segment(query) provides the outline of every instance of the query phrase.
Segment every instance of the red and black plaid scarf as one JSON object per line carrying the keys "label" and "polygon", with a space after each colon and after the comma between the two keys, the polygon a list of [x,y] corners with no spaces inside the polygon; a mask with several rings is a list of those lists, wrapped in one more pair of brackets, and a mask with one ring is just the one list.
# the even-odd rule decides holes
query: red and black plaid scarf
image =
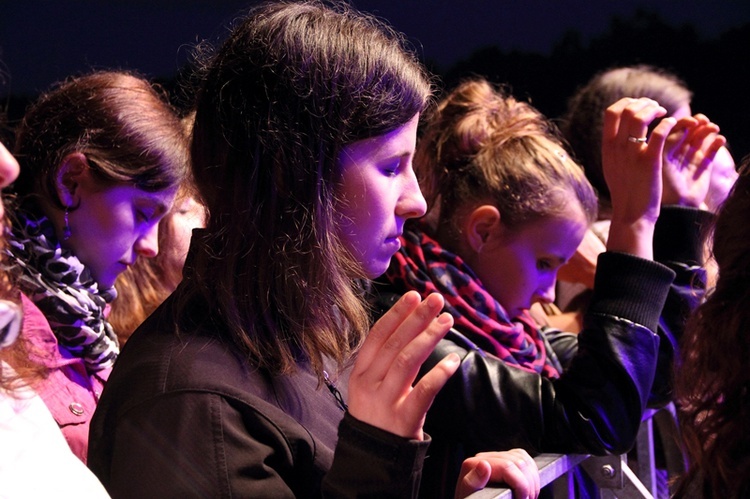
{"label": "red and black plaid scarf", "polygon": [[511,365],[552,378],[559,377],[561,368],[555,358],[549,358],[541,332],[527,310],[511,320],[505,310],[488,292],[474,273],[460,257],[442,248],[440,244],[417,227],[410,226],[401,238],[401,248],[392,259],[385,278],[401,293],[414,289],[424,298],[435,291],[442,294],[446,300],[445,310],[454,317],[455,328],[479,346]]}

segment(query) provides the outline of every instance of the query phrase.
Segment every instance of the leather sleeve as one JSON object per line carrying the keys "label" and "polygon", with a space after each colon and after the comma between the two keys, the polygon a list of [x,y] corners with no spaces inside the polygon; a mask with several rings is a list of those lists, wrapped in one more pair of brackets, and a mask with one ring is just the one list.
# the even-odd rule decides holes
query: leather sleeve
{"label": "leather sleeve", "polygon": [[463,359],[460,368],[438,395],[427,416],[425,431],[461,442],[467,455],[480,451],[521,447],[533,452],[623,453],[632,447],[653,380],[659,341],[654,331],[674,274],[662,265],[627,255],[608,252],[600,256],[593,302],[584,320],[584,329],[578,336],[578,350],[569,367],[559,379],[550,379],[510,366],[477,348],[463,336],[453,330],[439,345],[422,368],[425,373],[449,352],[457,352]]}
{"label": "leather sleeve", "polygon": [[664,206],[662,210],[655,230],[654,247],[654,260],[660,262],[674,271],[676,275],[660,318],[658,332],[661,340],[656,374],[648,407],[660,407],[672,400],[672,376],[673,362],[681,340],[687,319],[702,301],[706,290],[706,275],[704,267],[704,252],[703,241],[704,231],[714,218],[712,213],[698,209],[675,206]]}

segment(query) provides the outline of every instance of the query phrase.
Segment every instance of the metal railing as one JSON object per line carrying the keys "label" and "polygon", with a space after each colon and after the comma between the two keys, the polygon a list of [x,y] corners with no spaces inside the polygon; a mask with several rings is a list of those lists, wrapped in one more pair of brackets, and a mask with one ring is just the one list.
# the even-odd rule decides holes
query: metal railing
{"label": "metal railing", "polygon": [[[636,446],[637,470],[631,470],[628,464],[626,455],[608,456],[601,456],[553,454],[541,454],[534,458],[539,470],[542,487],[552,484],[555,499],[576,498],[572,469],[579,465],[595,484],[600,498],[637,499],[648,499],[659,498],[659,491],[656,474],[654,435],[654,425],[656,421],[662,440],[662,447],[668,471],[672,473],[679,473],[685,470],[684,459],[679,451],[674,413],[674,406],[671,404],[664,409],[646,412],[637,437]],[[512,499],[512,491],[506,488],[488,487],[469,496],[469,499]],[[670,445],[669,441],[674,441],[675,445]],[[668,492],[660,495],[667,497]]]}

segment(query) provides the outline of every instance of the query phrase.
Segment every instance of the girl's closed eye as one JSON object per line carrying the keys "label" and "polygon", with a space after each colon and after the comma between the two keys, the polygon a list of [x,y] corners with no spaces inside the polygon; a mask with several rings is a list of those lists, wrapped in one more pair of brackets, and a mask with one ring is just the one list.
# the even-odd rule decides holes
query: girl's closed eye
{"label": "girl's closed eye", "polygon": [[391,162],[385,164],[382,168],[382,172],[386,175],[391,177],[396,176],[399,172],[401,168],[402,161],[398,159]]}
{"label": "girl's closed eye", "polygon": [[551,260],[547,259],[540,259],[538,260],[537,261],[537,269],[543,271],[549,271],[554,270],[555,266]]}

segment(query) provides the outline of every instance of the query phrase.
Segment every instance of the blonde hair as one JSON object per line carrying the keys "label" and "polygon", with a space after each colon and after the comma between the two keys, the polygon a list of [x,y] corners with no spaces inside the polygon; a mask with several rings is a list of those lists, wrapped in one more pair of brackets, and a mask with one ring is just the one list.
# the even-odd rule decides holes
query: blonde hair
{"label": "blonde hair", "polygon": [[461,208],[471,209],[479,204],[490,203],[499,209],[505,226],[512,230],[539,219],[561,215],[567,211],[571,192],[578,201],[588,221],[596,220],[597,205],[596,196],[581,167],[569,157],[556,127],[531,105],[517,100],[502,89],[495,89],[489,82],[479,79],[464,82],[442,100],[428,122],[424,135],[417,148],[414,164],[423,191],[431,210],[439,208],[439,230],[449,229],[449,234],[454,234]]}

